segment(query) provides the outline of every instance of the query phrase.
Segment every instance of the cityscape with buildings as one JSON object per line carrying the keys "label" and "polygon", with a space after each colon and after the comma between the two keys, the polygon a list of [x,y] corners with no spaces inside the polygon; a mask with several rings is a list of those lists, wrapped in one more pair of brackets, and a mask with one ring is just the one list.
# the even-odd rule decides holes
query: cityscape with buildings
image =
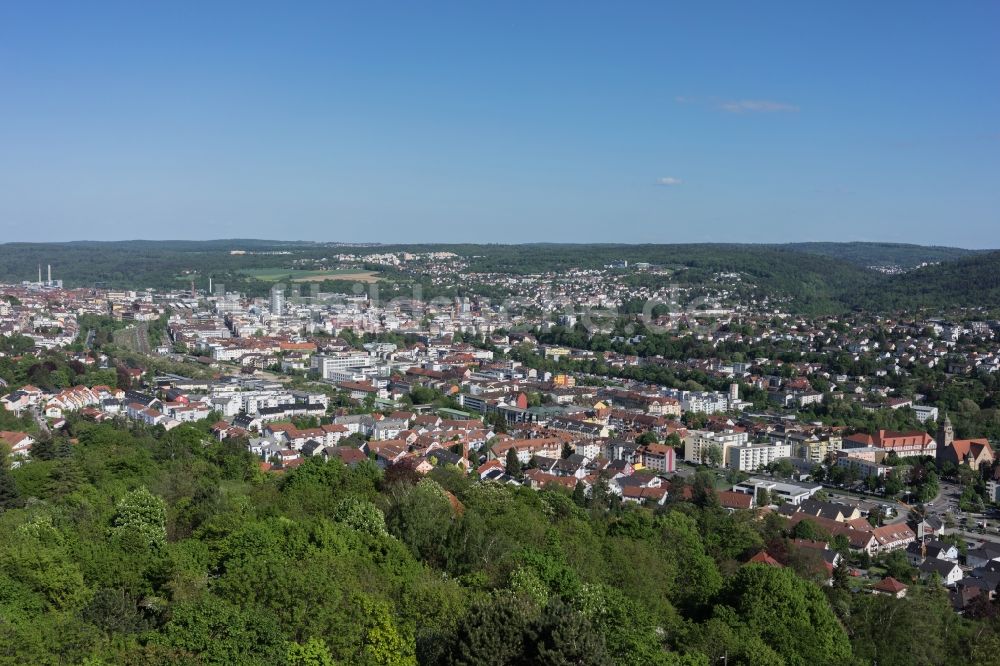
{"label": "cityscape with buildings", "polygon": [[0,613],[1,666],[1000,666],[1000,50],[1000,3],[395,2],[79,3],[0,2]]}
{"label": "cityscape with buildings", "polygon": [[[464,275],[470,265],[456,254],[438,253],[419,264],[442,284],[471,284],[462,296],[405,297],[381,278],[328,292],[331,282],[273,284],[256,296],[229,289],[214,277],[176,289],[64,286],[57,266],[46,266],[45,279],[0,285],[0,383],[9,474],[19,475],[68,455],[97,427],[169,438],[173,432],[244,453],[260,481],[290,479],[315,463],[353,470],[368,466],[384,478],[411,478],[415,489],[431,482],[459,508],[472,488],[487,486],[542,494],[561,493],[580,510],[647,511],[710,510],[764,532],[726,555],[729,566],[760,564],[789,570],[828,589],[901,599],[910,588],[943,588],[953,613],[970,617],[993,605],[1000,575],[1000,464],[994,459],[995,397],[1000,368],[1000,323],[987,308],[916,315],[856,311],[835,316],[796,314],[774,298],[739,297],[730,285],[751,279],[738,271],[709,275],[697,286],[659,288],[631,277],[658,272],[656,265],[613,265],[509,276],[504,302],[478,294],[475,284],[496,285],[500,274]],[[415,253],[379,252],[338,258],[365,266],[406,265]],[[660,307],[635,310],[627,304],[651,299]]]}

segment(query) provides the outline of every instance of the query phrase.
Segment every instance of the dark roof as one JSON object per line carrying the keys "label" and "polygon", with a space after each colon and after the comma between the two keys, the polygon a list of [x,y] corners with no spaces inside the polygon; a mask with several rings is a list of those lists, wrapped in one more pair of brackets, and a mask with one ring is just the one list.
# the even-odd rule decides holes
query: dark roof
{"label": "dark roof", "polygon": [[944,521],[934,516],[929,516],[924,518],[924,522],[935,531],[940,530],[944,525]]}
{"label": "dark roof", "polygon": [[301,451],[304,455],[312,455],[318,450],[323,447],[323,444],[313,439],[310,439],[302,446]]}
{"label": "dark roof", "polygon": [[981,590],[974,587],[956,587],[949,595],[953,607],[957,610],[962,610],[981,594]]}
{"label": "dark roof", "polygon": [[841,555],[836,551],[831,549],[826,549],[819,551],[825,562],[832,565],[836,565],[837,562]]}
{"label": "dark roof", "polygon": [[991,592],[997,590],[998,581],[996,577],[989,578],[973,577],[965,577],[957,584],[961,587],[966,588],[976,588],[982,590],[986,590]]}
{"label": "dark roof", "polygon": [[849,505],[841,503],[829,502],[809,498],[802,501],[799,506],[799,510],[813,515],[836,520],[838,515],[851,515],[856,509]]}
{"label": "dark roof", "polygon": [[124,401],[126,404],[131,403],[139,403],[146,407],[147,407],[157,399],[155,397],[138,391],[130,390],[125,392],[125,397]]}
{"label": "dark roof", "polygon": [[256,419],[255,417],[248,415],[237,415],[233,421],[233,425],[236,426],[241,427],[245,429],[249,429],[249,427]]}
{"label": "dark roof", "polygon": [[952,544],[943,542],[938,540],[933,540],[926,542],[926,552],[929,557],[938,557],[944,552],[955,547]]}
{"label": "dark roof", "polygon": [[629,476],[624,476],[615,480],[617,484],[624,489],[627,487],[646,487],[656,476],[651,476],[638,474],[634,474]]}
{"label": "dark roof", "polygon": [[550,458],[536,454],[532,456],[532,461],[537,469],[546,471],[550,471],[555,468],[560,461],[560,459],[554,458]]}
{"label": "dark roof", "polygon": [[435,457],[440,464],[448,464],[457,465],[462,461],[463,456],[448,449],[435,449],[427,454],[427,457]]}
{"label": "dark roof", "polygon": [[928,574],[933,573],[937,573],[943,577],[947,576],[958,565],[952,562],[935,558],[925,560],[919,567],[920,571]]}
{"label": "dark roof", "polygon": [[553,467],[563,472],[573,473],[585,465],[585,459],[581,456],[574,455],[567,458],[558,460]]}

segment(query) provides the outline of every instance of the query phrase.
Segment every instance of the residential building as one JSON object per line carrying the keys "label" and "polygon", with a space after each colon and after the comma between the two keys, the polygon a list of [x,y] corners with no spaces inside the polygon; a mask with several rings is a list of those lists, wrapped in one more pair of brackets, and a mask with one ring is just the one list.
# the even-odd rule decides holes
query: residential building
{"label": "residential building", "polygon": [[749,438],[745,430],[732,429],[720,432],[705,430],[691,430],[683,439],[685,447],[685,460],[697,464],[709,464],[709,451],[714,447],[718,448],[720,455],[719,466],[724,466],[728,458],[728,448],[746,445]]}
{"label": "residential building", "polygon": [[661,444],[649,444],[638,447],[637,454],[640,458],[643,466],[662,474],[672,473],[676,471],[676,454],[675,450],[672,446]]}
{"label": "residential building", "polygon": [[760,444],[748,444],[741,446],[732,446],[725,449],[726,455],[726,468],[747,472],[756,471],[766,467],[779,459],[791,457],[791,447],[786,444],[775,444],[764,443]]}

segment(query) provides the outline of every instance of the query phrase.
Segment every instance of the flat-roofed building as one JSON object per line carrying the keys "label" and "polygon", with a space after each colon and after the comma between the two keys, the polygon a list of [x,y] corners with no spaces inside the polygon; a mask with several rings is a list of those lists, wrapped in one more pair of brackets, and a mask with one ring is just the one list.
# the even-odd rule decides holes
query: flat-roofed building
{"label": "flat-roofed building", "polygon": [[733,491],[751,494],[757,497],[760,490],[767,490],[771,498],[779,497],[786,502],[794,505],[798,505],[822,489],[822,485],[804,484],[777,481],[773,479],[760,477],[753,477],[733,486]]}

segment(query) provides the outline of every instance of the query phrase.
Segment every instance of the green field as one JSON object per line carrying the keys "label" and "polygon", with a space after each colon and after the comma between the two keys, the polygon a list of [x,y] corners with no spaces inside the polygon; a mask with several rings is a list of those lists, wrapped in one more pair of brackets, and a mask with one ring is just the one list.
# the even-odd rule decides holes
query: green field
{"label": "green field", "polygon": [[266,282],[293,281],[306,281],[310,282],[328,280],[350,280],[372,282],[379,280],[377,272],[357,269],[307,270],[279,268],[264,268],[260,269],[245,269],[238,271],[242,274]]}

